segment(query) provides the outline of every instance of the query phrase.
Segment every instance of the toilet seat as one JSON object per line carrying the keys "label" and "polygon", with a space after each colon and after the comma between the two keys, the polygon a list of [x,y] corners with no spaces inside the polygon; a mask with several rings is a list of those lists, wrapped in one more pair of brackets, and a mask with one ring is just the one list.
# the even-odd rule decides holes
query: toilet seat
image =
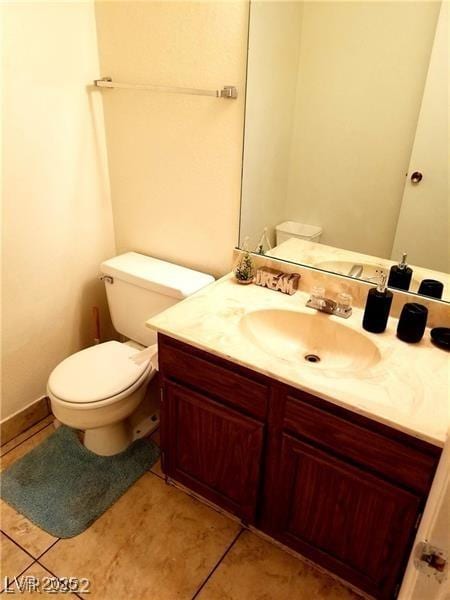
{"label": "toilet seat", "polygon": [[61,403],[69,405],[74,409],[79,409],[105,406],[129,395],[151,376],[152,367],[149,359],[141,362],[131,360],[133,356],[140,351],[128,345],[114,341],[110,341],[94,346],[73,354],[60,363],[51,373],[48,383],[48,393],[51,398]]}

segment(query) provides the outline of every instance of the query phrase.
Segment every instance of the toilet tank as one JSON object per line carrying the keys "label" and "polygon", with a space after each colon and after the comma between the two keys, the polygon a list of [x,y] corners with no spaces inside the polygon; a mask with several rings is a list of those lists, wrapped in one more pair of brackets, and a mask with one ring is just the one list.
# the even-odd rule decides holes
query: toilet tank
{"label": "toilet tank", "polygon": [[104,261],[101,265],[101,274],[108,277],[104,278],[109,308],[113,325],[117,332],[128,338],[146,346],[156,343],[156,333],[145,326],[145,322],[153,316],[196,292],[215,280],[212,276],[170,263],[134,252],[129,252]]}

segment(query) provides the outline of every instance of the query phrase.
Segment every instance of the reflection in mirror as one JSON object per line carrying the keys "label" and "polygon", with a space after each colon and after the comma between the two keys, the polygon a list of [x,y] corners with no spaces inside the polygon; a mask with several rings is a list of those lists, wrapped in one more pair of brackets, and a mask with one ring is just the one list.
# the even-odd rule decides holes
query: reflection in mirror
{"label": "reflection in mirror", "polygon": [[[404,252],[413,271],[406,285],[411,291],[450,300],[449,280],[448,99],[448,6],[446,2],[323,1],[257,1],[251,2],[240,239],[255,251],[266,229],[268,241],[263,251],[278,258],[371,281],[400,261]],[[399,287],[407,268],[401,266],[397,283],[391,278],[391,287]],[[440,283],[421,283],[430,279]]]}

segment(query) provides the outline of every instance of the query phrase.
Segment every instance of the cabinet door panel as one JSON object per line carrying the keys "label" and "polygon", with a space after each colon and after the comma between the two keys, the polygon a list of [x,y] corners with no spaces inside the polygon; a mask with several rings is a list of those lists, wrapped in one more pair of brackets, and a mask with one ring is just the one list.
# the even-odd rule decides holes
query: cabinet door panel
{"label": "cabinet door panel", "polygon": [[379,598],[391,598],[400,574],[419,510],[420,499],[414,495],[295,439],[283,433],[281,453],[280,500],[277,510],[276,529],[281,540]]}
{"label": "cabinet door panel", "polygon": [[249,522],[253,522],[254,518],[259,480],[264,425],[252,418],[239,413],[187,388],[168,382],[165,387],[169,409],[168,413],[170,421],[168,428],[169,445],[167,450],[166,465],[167,473],[190,488]]}

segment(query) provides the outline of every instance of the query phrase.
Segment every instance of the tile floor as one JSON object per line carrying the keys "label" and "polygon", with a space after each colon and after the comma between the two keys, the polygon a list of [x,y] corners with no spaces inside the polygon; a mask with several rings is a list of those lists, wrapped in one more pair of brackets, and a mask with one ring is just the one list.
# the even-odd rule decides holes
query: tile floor
{"label": "tile floor", "polygon": [[[98,600],[357,600],[358,596],[326,575],[241,527],[237,523],[172,486],[166,485],[162,477],[160,466],[156,465],[87,530],[75,538],[57,539],[41,530],[4,503],[0,503],[1,533],[1,586],[5,577],[18,577],[22,575],[88,578],[90,582],[90,593],[70,596]],[[52,418],[47,418],[2,447],[2,470],[14,462],[53,432]],[[26,597],[55,598],[55,593],[39,594],[29,592],[20,595]]]}

